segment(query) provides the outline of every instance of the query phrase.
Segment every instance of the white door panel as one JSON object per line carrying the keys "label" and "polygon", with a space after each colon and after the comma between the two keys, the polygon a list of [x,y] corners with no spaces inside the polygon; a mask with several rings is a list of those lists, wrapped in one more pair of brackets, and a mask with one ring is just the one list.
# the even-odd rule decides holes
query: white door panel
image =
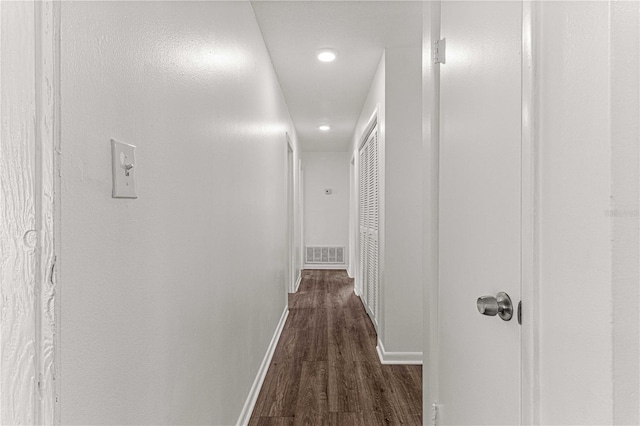
{"label": "white door panel", "polygon": [[507,322],[497,317],[483,316],[477,311],[476,298],[504,291],[508,293],[516,307],[520,300],[521,118],[521,20],[522,4],[517,2],[442,2],[442,37],[446,38],[446,64],[441,66],[440,215],[439,384],[440,424],[520,424],[520,331],[515,312],[512,320]]}

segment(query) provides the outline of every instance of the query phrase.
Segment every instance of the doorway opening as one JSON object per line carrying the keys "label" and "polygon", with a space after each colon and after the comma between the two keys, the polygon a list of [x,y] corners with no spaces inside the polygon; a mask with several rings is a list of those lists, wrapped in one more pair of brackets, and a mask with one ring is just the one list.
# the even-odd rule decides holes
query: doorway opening
{"label": "doorway opening", "polygon": [[285,133],[287,150],[287,179],[286,183],[287,213],[287,274],[287,290],[289,294],[295,292],[295,285],[297,280],[296,267],[295,237],[294,224],[294,154],[291,140],[288,133]]}

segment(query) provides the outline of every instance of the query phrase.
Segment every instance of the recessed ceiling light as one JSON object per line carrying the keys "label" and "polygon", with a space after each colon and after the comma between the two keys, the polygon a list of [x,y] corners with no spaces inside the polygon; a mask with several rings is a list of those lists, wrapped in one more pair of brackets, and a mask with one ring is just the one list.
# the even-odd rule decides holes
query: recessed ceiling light
{"label": "recessed ceiling light", "polygon": [[337,53],[335,49],[327,48],[323,48],[316,51],[317,59],[323,62],[331,62],[335,60],[337,56]]}
{"label": "recessed ceiling light", "polygon": [[325,132],[330,130],[330,126],[326,124],[322,124],[318,126],[318,129]]}

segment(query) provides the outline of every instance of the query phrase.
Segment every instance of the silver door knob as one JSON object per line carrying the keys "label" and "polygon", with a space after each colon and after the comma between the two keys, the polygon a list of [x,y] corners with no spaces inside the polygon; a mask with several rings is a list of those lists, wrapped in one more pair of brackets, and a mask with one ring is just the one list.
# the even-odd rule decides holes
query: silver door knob
{"label": "silver door knob", "polygon": [[509,321],[513,315],[513,305],[509,296],[503,292],[499,292],[496,297],[490,296],[483,296],[477,299],[477,308],[480,314],[490,316],[498,316],[505,321]]}

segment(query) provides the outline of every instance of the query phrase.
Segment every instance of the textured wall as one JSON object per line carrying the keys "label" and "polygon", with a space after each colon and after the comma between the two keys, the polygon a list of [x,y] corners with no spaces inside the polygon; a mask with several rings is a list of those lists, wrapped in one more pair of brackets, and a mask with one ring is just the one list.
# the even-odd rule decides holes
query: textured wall
{"label": "textured wall", "polygon": [[[295,145],[296,135],[249,2],[65,2],[62,6],[62,237],[60,277],[64,284],[61,326],[62,424],[235,424],[285,304],[285,194],[286,149],[284,131],[288,131]],[[111,199],[110,138],[136,145],[138,200]]]}
{"label": "textured wall", "polygon": [[54,148],[57,141],[57,76],[56,61],[58,49],[56,20],[58,8],[50,1],[37,2],[26,1],[22,2],[1,2],[0,7],[0,55],[0,111],[2,126],[0,141],[0,257],[2,262],[0,268],[1,317],[0,326],[0,424],[50,424],[54,422],[55,386],[55,372],[54,357],[55,350],[54,219]]}
{"label": "textured wall", "polygon": [[2,254],[1,278],[2,308],[0,362],[2,369],[0,418],[3,424],[21,423],[30,424],[35,422],[35,398],[37,369],[36,302],[36,205],[35,181],[36,169],[35,100],[35,55],[23,55],[22,52],[34,52],[35,38],[33,31],[35,17],[32,3],[2,3],[0,12],[2,20],[1,102],[2,120],[0,167],[2,182],[2,229],[0,235]]}

